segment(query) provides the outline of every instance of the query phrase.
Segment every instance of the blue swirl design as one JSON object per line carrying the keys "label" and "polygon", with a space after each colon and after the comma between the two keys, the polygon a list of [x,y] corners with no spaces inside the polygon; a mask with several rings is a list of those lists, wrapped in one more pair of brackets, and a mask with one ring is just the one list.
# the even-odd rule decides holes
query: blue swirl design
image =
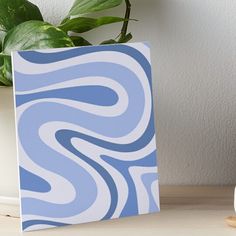
{"label": "blue swirl design", "polygon": [[[67,225],[98,220],[102,220],[154,212],[159,211],[158,187],[154,119],[152,97],[151,68],[149,54],[149,47],[143,42],[134,44],[98,46],[56,50],[14,52],[13,56],[18,145],[21,197],[22,229],[28,231],[47,227]],[[60,186],[64,186],[68,191],[63,191]],[[127,94],[126,98],[122,95],[122,91]]]}

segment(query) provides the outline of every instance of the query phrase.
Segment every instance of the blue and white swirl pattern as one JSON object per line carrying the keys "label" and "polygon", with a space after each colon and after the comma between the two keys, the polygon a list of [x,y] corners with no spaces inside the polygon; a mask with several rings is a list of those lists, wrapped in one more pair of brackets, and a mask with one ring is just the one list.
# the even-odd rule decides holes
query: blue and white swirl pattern
{"label": "blue and white swirl pattern", "polygon": [[152,97],[151,78],[150,49],[146,43],[134,43],[132,44],[97,46],[46,50],[40,51],[25,51],[13,53],[14,78],[17,130],[18,134],[18,147],[21,201],[22,227],[25,231],[72,224],[130,216],[159,211],[159,201],[154,123]]}

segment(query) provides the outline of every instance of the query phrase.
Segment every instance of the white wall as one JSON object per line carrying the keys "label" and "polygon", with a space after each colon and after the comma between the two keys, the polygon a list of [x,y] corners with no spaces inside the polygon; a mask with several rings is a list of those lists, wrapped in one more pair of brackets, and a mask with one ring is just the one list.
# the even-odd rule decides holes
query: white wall
{"label": "white wall", "polygon": [[[156,112],[156,122],[158,138],[160,179],[162,184],[236,184],[236,178],[236,1],[231,0],[131,0],[133,7],[132,17],[140,20],[136,23],[132,23],[130,28],[134,35],[134,41],[149,40],[152,45],[153,75]],[[46,20],[57,23],[71,6],[73,0],[31,0],[41,8]],[[92,34],[88,34],[88,38],[94,42],[104,39],[106,33],[105,39],[117,34],[120,25],[113,27],[105,27],[101,30],[97,30]],[[122,11],[122,7],[116,10],[117,15]]]}

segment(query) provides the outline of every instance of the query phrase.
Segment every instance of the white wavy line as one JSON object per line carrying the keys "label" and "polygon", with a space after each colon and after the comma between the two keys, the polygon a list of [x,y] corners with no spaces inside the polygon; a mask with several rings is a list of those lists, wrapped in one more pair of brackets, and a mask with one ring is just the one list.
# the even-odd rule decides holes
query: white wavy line
{"label": "white wavy line", "polygon": [[151,191],[155,202],[159,210],[160,208],[159,193],[159,187],[158,180],[154,181],[151,185]]}
{"label": "white wavy line", "polygon": [[[93,152],[99,153],[98,154],[98,155],[102,154],[108,156],[110,156],[118,160],[127,161],[133,161],[141,159],[146,156],[152,153],[156,150],[156,143],[155,136],[153,136],[152,140],[144,147],[141,149],[136,151],[128,152],[123,152],[110,150],[96,145],[97,144],[91,144],[88,142],[84,140],[77,138],[72,138],[72,142],[75,148],[79,150],[82,149],[84,153],[88,154],[88,155]],[[54,129],[49,129],[48,125],[47,127],[44,127],[45,131],[50,130],[50,132],[56,132]],[[88,151],[85,147],[88,147],[89,144],[95,146],[90,148]]]}
{"label": "white wavy line", "polygon": [[[59,130],[63,129],[72,130],[76,132],[79,132],[90,136],[101,140],[117,144],[128,144],[133,142],[137,140],[142,134],[137,136],[136,132],[132,132],[125,136],[118,138],[112,138],[101,135],[95,132],[89,130],[77,125],[64,122],[47,122],[40,127],[39,132],[40,134],[50,132],[54,133]],[[153,152],[156,148],[156,144],[155,137],[154,135],[150,143],[150,147],[148,144],[148,148],[150,149],[150,152]],[[134,155],[131,155],[131,158],[135,158],[137,159],[136,153],[134,151]],[[123,156],[118,157],[121,159],[125,159],[125,156],[121,155]],[[107,154],[111,154],[113,152],[107,151]]]}
{"label": "white wavy line", "polygon": [[[144,184],[141,178],[143,174],[150,173],[157,173],[157,167],[139,167],[135,166],[129,168],[129,172],[132,177],[135,184],[137,197],[138,202],[139,214],[145,214],[149,213],[149,196]],[[154,197],[158,197],[156,194]]]}
{"label": "white wavy line", "polygon": [[[112,217],[112,218],[116,218],[119,217],[124,207],[127,200],[128,194],[128,186],[123,176],[119,171],[109,164],[101,159],[100,156],[105,154],[107,153],[101,151],[105,150],[104,151],[107,149],[103,149],[96,146],[86,141],[76,138],[72,138],[71,142],[74,147],[85,155],[89,157],[98,163],[102,166],[109,172],[116,184],[116,185],[118,192],[118,198],[119,200],[115,211]],[[117,152],[119,156],[119,154],[121,153]]]}
{"label": "white wavy line", "polygon": [[73,81],[68,81],[54,85],[49,86],[46,88],[37,89],[33,91],[27,92],[19,92],[15,95],[28,94],[45,91],[49,90],[52,91],[56,89],[75,87],[73,86],[81,87],[91,85],[105,86],[109,88],[115,92],[118,96],[118,100],[116,104],[111,106],[100,106],[87,103],[83,102],[75,101],[67,99],[60,99],[52,98],[48,100],[66,105],[90,113],[101,116],[107,117],[111,117],[118,116],[125,112],[128,106],[128,95],[126,91],[120,84],[113,80],[108,78],[100,77],[84,77],[84,78],[72,80]]}
{"label": "white wavy line", "polygon": [[57,227],[55,226],[44,224],[36,224],[38,225],[34,225],[30,226],[23,231],[25,232],[37,230],[40,230],[52,228],[53,228]]}
{"label": "white wavy line", "polygon": [[[63,47],[65,48],[55,48],[41,49],[33,50],[33,51],[41,53],[48,54],[58,52],[68,51],[69,50],[73,48]],[[77,47],[72,47],[75,48]]]}
{"label": "white wavy line", "polygon": [[129,46],[136,49],[143,54],[150,64],[151,64],[151,60],[150,49],[145,43],[132,43],[134,44],[130,44]]}
{"label": "white wavy line", "polygon": [[78,78],[75,79],[62,82],[60,82],[50,85],[35,89],[28,91],[16,91],[15,95],[23,95],[36,93],[41,92],[51,91],[56,89],[76,87],[91,86],[100,86],[109,87],[110,85],[110,88],[115,90],[125,91],[125,89],[119,83],[112,79],[107,77],[97,76],[88,76],[84,77]]}

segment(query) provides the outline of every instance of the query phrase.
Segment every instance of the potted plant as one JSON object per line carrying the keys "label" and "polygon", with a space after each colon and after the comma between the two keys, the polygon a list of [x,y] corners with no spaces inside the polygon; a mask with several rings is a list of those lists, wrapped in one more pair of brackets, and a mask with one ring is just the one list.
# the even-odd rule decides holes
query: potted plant
{"label": "potted plant", "polygon": [[[130,18],[131,5],[129,0],[75,0],[73,5],[68,14],[60,24],[55,26],[49,23],[44,21],[42,14],[37,6],[26,0],[0,0],[0,196],[6,196],[15,197],[18,195],[17,184],[17,171],[15,139],[14,117],[12,79],[11,51],[38,49],[69,47],[92,45],[81,34],[104,25],[121,22],[122,28],[118,36],[113,39],[107,39],[100,43],[105,44],[124,43],[129,41],[132,37],[131,33],[127,32],[128,25]],[[125,17],[109,16],[100,16],[95,18],[92,14],[99,12],[121,5],[126,4]]]}

